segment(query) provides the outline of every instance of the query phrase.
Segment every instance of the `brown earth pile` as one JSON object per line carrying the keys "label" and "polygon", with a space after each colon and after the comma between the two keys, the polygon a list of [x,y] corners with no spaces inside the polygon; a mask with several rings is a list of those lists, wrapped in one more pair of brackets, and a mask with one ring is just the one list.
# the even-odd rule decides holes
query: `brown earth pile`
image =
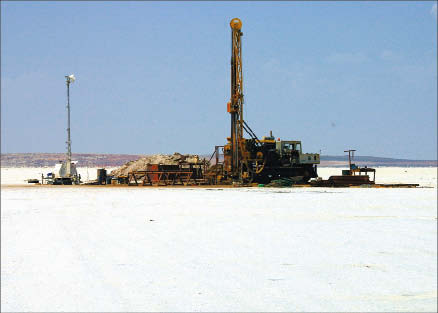
{"label": "brown earth pile", "polygon": [[117,177],[118,176],[126,176],[130,172],[134,171],[147,170],[147,164],[158,164],[173,165],[177,165],[183,162],[196,163],[201,164],[206,159],[201,158],[197,155],[191,155],[189,154],[183,155],[179,153],[175,153],[172,155],[159,154],[146,156],[136,160],[130,161],[115,170],[111,171],[110,175]]}

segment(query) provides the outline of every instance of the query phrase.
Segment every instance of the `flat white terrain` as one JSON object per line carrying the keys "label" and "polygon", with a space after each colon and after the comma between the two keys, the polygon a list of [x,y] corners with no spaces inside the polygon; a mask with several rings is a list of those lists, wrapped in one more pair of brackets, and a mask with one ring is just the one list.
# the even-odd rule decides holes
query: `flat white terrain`
{"label": "flat white terrain", "polygon": [[[377,169],[377,182],[418,183],[431,188],[403,189],[341,188],[228,188],[224,189],[48,186],[43,187],[9,186],[29,178],[29,169],[2,169],[1,215],[1,311],[357,311],[437,311],[437,168]],[[340,173],[341,169],[322,169],[318,171],[323,178]]]}

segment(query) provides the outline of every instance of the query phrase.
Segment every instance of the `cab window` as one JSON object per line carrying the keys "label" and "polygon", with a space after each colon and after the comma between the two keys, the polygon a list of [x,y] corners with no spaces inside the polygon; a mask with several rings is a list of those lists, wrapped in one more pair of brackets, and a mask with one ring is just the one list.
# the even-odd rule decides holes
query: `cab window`
{"label": "cab window", "polygon": [[293,144],[289,143],[285,143],[284,146],[284,150],[292,150],[294,149]]}

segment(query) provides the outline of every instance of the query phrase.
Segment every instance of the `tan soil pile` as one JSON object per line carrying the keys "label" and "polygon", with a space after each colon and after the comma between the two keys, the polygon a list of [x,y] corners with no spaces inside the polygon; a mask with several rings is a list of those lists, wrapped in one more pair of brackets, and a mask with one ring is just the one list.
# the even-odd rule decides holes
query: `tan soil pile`
{"label": "tan soil pile", "polygon": [[146,156],[134,161],[130,161],[118,168],[112,171],[111,171],[110,175],[115,176],[127,176],[129,172],[143,170],[147,170],[147,164],[155,164],[176,165],[182,162],[197,163],[202,163],[205,158],[201,158],[197,155],[191,155],[189,154],[183,155],[179,153],[175,153],[172,155],[158,154],[154,155]]}

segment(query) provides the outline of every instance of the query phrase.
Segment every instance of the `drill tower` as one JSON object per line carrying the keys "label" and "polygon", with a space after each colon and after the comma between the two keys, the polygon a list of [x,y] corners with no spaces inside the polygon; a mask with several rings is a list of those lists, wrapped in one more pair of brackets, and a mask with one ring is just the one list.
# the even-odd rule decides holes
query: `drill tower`
{"label": "drill tower", "polygon": [[237,17],[231,20],[230,25],[232,30],[231,33],[231,97],[227,107],[228,111],[231,115],[231,129],[230,146],[231,150],[230,173],[233,177],[239,176],[241,169],[240,160],[243,148],[242,146],[243,132],[243,102],[244,104],[243,89],[242,60],[241,37],[244,34],[241,32],[242,22]]}

